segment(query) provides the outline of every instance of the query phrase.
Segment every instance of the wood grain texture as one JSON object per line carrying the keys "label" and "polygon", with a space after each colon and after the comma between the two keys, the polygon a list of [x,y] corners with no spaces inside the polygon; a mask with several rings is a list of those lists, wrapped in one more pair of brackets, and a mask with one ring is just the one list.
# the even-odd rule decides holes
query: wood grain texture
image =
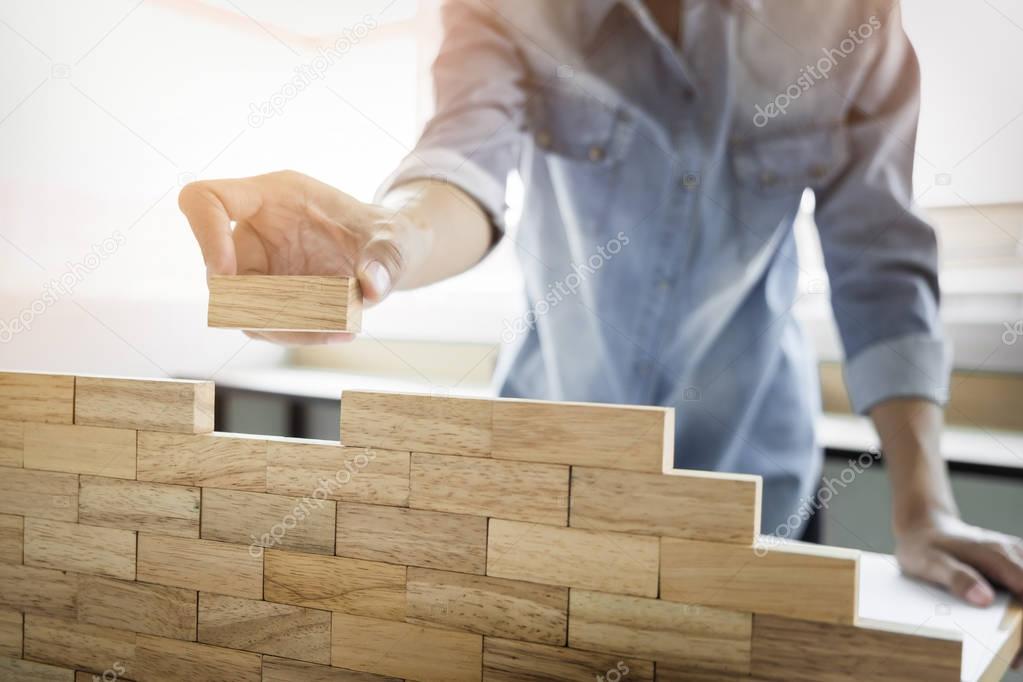
{"label": "wood grain texture", "polygon": [[407,587],[408,595],[407,622],[464,630],[484,635],[563,646],[566,640],[568,588],[541,585],[505,579],[409,567]]}
{"label": "wood grain texture", "polygon": [[23,467],[24,422],[0,419],[0,467]]}
{"label": "wood grain texture", "polygon": [[[631,682],[654,682],[654,666],[653,662],[618,655],[487,637],[484,639],[483,682],[588,682],[595,680],[621,679]],[[615,677],[610,671],[615,671],[619,677]]]}
{"label": "wood grain texture", "polygon": [[926,680],[930,682],[959,682],[962,641],[929,637],[844,625],[817,623],[759,614],[754,617],[752,671],[757,678],[798,682],[852,682],[862,680],[883,680],[895,682]]}
{"label": "wood grain texture", "polygon": [[22,643],[23,617],[22,613],[12,608],[0,607],[0,657],[12,657],[16,658],[22,656]]}
{"label": "wood grain texture", "polygon": [[556,527],[495,519],[490,519],[487,554],[487,575],[550,585],[557,585],[652,597],[657,597],[659,544],[657,538],[609,532]]}
{"label": "wood grain texture", "polygon": [[323,442],[295,439],[269,439],[266,478],[267,492],[290,495],[311,496],[315,494],[331,499],[394,506],[408,506],[410,456],[408,452],[391,451],[374,448],[343,447],[338,443]]}
{"label": "wood grain texture", "polygon": [[0,604],[22,611],[71,618],[75,618],[77,611],[78,575],[61,571],[29,566],[0,564]]}
{"label": "wood grain texture", "polygon": [[133,531],[100,527],[41,519],[26,518],[24,528],[24,561],[26,565],[131,580],[135,580],[136,558],[136,537]]}
{"label": "wood grain texture", "polygon": [[404,620],[406,615],[406,567],[379,562],[344,557],[324,556],[268,549],[264,558],[264,600],[391,620]]}
{"label": "wood grain texture", "polygon": [[13,564],[23,564],[23,517],[7,514],[0,514],[0,563]]}
{"label": "wood grain texture", "polygon": [[14,468],[1,468],[0,473],[0,513],[10,514],[70,522],[78,521],[78,476],[73,474],[38,471]]}
{"label": "wood grain texture", "polygon": [[575,465],[660,473],[666,462],[671,462],[674,449],[674,410],[666,408],[518,400],[505,399],[493,402],[492,456],[501,459]]}
{"label": "wood grain texture", "polygon": [[442,454],[489,456],[491,448],[491,415],[493,402],[488,400],[400,393],[377,393],[348,390],[341,394],[341,442],[347,446],[364,446]]}
{"label": "wood grain texture", "polygon": [[332,665],[357,670],[425,682],[477,682],[481,681],[482,637],[475,634],[425,627],[419,625],[334,613],[332,617]]}
{"label": "wood grain texture", "polygon": [[75,424],[182,433],[204,433],[212,431],[214,410],[214,384],[208,381],[103,378],[78,376],[75,383]]}
{"label": "wood grain texture", "polygon": [[84,524],[149,532],[159,534],[194,538],[199,537],[200,488],[83,475],[80,479],[79,500],[79,521]]}
{"label": "wood grain texture", "polygon": [[130,679],[140,679],[136,676],[135,659],[136,633],[81,623],[72,620],[26,613],[24,632],[25,657],[54,665],[101,674],[119,663],[124,669],[124,676]]}
{"label": "wood grain texture", "polygon": [[655,682],[763,682],[762,678],[756,678],[745,675],[731,675],[718,671],[714,672],[696,671],[688,667],[678,667],[660,662],[656,664]]}
{"label": "wood grain texture", "polygon": [[0,419],[20,421],[72,424],[74,415],[75,376],[65,375],[0,372]]}
{"label": "wood grain texture", "polygon": [[89,576],[82,576],[79,581],[77,604],[77,620],[83,623],[178,639],[195,640],[197,591],[167,586]]}
{"label": "wood grain texture", "polygon": [[339,556],[468,573],[483,574],[486,568],[487,519],[481,517],[363,504],[340,502],[338,506],[337,539],[335,551]]}
{"label": "wood grain texture", "polygon": [[361,330],[362,297],[357,278],[352,277],[275,275],[237,275],[233,276],[212,276],[208,278],[209,293],[208,326],[216,328],[286,331],[356,332]]}
{"label": "wood grain texture", "polygon": [[260,493],[203,488],[202,495],[201,538],[239,544],[254,544],[261,547],[277,547],[297,551],[333,555],[335,538],[336,502],[330,500],[292,497]]}
{"label": "wood grain texture", "polygon": [[94,475],[125,479],[136,479],[136,431],[129,429],[57,424],[24,424],[24,466],[30,469]]}
{"label": "wood grain texture", "polygon": [[138,540],[138,580],[147,582],[227,595],[258,599],[262,597],[262,553],[250,551],[250,547],[206,540],[159,536],[140,533]]}
{"label": "wood grain texture", "polygon": [[176,434],[140,431],[138,437],[138,480],[180,485],[210,487],[257,492],[266,491],[267,443],[263,438],[231,434]]}
{"label": "wood grain texture", "polygon": [[76,678],[75,672],[70,669],[37,662],[12,658],[0,658],[0,679],[22,682],[74,682]]}
{"label": "wood grain texture", "polygon": [[572,527],[694,539],[751,546],[760,531],[761,478],[756,476],[731,475],[702,472],[678,472],[674,475],[653,474],[581,467],[572,467],[570,523]]}
{"label": "wood grain texture", "polygon": [[199,595],[198,641],[233,649],[252,651],[315,663],[330,664],[330,635],[330,612],[295,606],[206,593]]}
{"label": "wood grain texture", "polygon": [[831,623],[854,623],[857,611],[858,573],[859,552],[853,550],[796,543],[783,544],[766,539],[760,544],[750,547],[667,538],[661,543],[661,599]]}
{"label": "wood grain texture", "polygon": [[270,656],[263,656],[262,682],[402,682],[399,678],[387,677],[365,672],[355,671]]}
{"label": "wood grain texture", "polygon": [[752,628],[752,615],[707,607],[680,604],[650,599],[572,589],[570,594],[568,643],[572,648],[589,649],[639,657],[691,668],[745,675],[750,671]]}
{"label": "wood grain texture", "polygon": [[187,680],[191,682],[260,682],[261,657],[255,653],[234,650],[203,644],[138,634],[136,652],[136,672],[132,677],[139,682],[163,682],[169,680]]}

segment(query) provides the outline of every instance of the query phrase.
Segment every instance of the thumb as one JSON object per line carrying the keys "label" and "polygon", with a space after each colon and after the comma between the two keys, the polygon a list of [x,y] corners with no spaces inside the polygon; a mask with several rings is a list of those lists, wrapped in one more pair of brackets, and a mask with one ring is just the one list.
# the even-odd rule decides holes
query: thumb
{"label": "thumb", "polygon": [[925,562],[919,574],[922,578],[933,581],[945,587],[956,596],[975,606],[985,607],[991,604],[995,596],[993,589],[985,578],[974,568],[949,554],[939,551],[935,551],[930,560]]}
{"label": "thumb", "polygon": [[365,298],[374,303],[378,303],[385,298],[399,281],[404,273],[405,265],[405,257],[397,242],[389,235],[383,234],[372,237],[363,248],[356,269],[356,273]]}

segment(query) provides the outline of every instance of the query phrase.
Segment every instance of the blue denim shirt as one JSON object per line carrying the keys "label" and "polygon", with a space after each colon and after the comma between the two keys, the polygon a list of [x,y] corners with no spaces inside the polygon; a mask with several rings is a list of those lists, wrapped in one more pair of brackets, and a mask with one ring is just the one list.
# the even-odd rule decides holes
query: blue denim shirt
{"label": "blue denim shirt", "polygon": [[507,176],[518,169],[526,190],[515,242],[526,281],[527,316],[506,326],[504,354],[499,366],[502,396],[660,405],[676,407],[676,467],[760,474],[764,479],[763,530],[796,534],[804,521],[796,511],[813,493],[821,472],[813,425],[820,408],[816,358],[793,314],[799,272],[792,225],[805,187],[815,190],[815,214],[829,276],[831,301],[844,347],[846,380],[852,403],[860,413],[891,396],[916,396],[942,402],[948,381],[948,354],[939,328],[935,233],[911,208],[911,177],[920,78],[915,55],[902,29],[898,6],[889,2],[794,0],[748,1],[686,0],[680,45],[666,36],[640,0],[459,0],[443,5],[443,43],[433,69],[437,111],[414,150],[381,189],[421,178],[445,179],[475,198],[502,232]]}

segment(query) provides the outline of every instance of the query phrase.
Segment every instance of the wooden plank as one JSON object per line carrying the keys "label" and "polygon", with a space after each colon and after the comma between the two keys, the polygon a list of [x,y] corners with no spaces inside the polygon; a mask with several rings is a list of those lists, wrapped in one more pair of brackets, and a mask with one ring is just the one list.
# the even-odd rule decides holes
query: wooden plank
{"label": "wooden plank", "polygon": [[141,531],[166,535],[199,538],[200,488],[82,475],[80,480],[79,501],[79,522],[90,525]]}
{"label": "wooden plank", "polygon": [[23,467],[24,422],[0,419],[0,467]]}
{"label": "wooden plank", "polygon": [[266,547],[278,547],[296,551],[334,555],[336,503],[331,500],[291,497],[267,494],[204,488],[202,494],[201,538]]}
{"label": "wooden plank", "polygon": [[212,431],[214,411],[214,384],[209,381],[84,377],[78,376],[75,385],[75,424],[184,433],[204,433]]}
{"label": "wooden plank", "polygon": [[341,442],[347,446],[364,446],[442,454],[459,454],[481,456],[489,456],[491,447],[491,423],[492,401],[472,398],[458,398],[402,393],[380,393],[357,391],[343,391],[341,399]]}
{"label": "wooden plank", "polygon": [[75,376],[27,373],[0,372],[0,419],[22,421],[73,424],[75,387]]}
{"label": "wooden plank", "polygon": [[511,580],[413,567],[408,569],[407,596],[408,622],[459,629],[484,635],[563,646],[566,641],[568,598],[568,588],[541,585]]}
{"label": "wooden plank", "polygon": [[193,590],[92,576],[80,577],[77,601],[79,622],[178,639],[194,640],[196,636],[196,614],[197,592]]}
{"label": "wooden plank", "polygon": [[386,677],[369,673],[349,670],[270,656],[263,656],[262,682],[402,682],[398,678]]}
{"label": "wooden plank", "polygon": [[38,471],[13,468],[1,468],[0,473],[0,513],[4,513],[63,521],[75,522],[78,517],[78,476],[72,474]]}
{"label": "wooden plank", "polygon": [[6,514],[0,514],[0,563],[15,564],[23,564],[23,517]]}
{"label": "wooden plank", "polygon": [[977,678],[976,682],[996,682],[1003,679],[1016,657],[1023,648],[1023,606],[1017,601],[1013,601],[1008,606],[999,627],[1000,632],[1005,634],[1001,644],[994,653],[989,664]]}
{"label": "wooden plank", "polygon": [[201,593],[199,599],[198,641],[223,647],[257,652],[316,663],[329,664],[331,647],[330,636],[330,612],[301,607],[206,593]]}
{"label": "wooden plank", "polygon": [[650,661],[613,654],[593,652],[489,637],[484,637],[483,682],[547,682],[603,680],[626,680],[630,682],[654,682],[654,664]]}
{"label": "wooden plank", "polygon": [[268,440],[266,490],[271,493],[308,496],[321,495],[329,499],[395,506],[408,506],[410,453],[372,448],[344,447],[334,442],[275,438]]}
{"label": "wooden plank", "polygon": [[50,520],[26,518],[24,528],[24,561],[27,565],[131,580],[135,580],[136,556],[136,537],[133,531],[98,527]]}
{"label": "wooden plank", "polygon": [[159,536],[140,533],[138,540],[138,580],[148,582],[208,592],[258,599],[262,597],[262,559],[259,552],[252,552],[250,547],[206,540]]}
{"label": "wooden plank", "polygon": [[63,617],[74,618],[77,612],[78,575],[72,573],[28,566],[0,564],[0,603],[23,612],[30,612]]}
{"label": "wooden plank", "polygon": [[687,667],[677,667],[658,662],[656,668],[656,682],[763,682],[762,678],[754,678],[747,675],[730,675],[719,671],[713,672],[699,672]]}
{"label": "wooden plank", "polygon": [[412,453],[410,507],[415,508],[492,517],[562,526],[567,525],[569,486],[569,470],[568,466],[492,460],[487,458]]}
{"label": "wooden plank", "polygon": [[486,568],[487,519],[481,517],[363,504],[340,502],[338,506],[337,539],[335,553],[339,556],[468,573],[483,574]]}
{"label": "wooden plank", "polygon": [[23,614],[13,608],[0,607],[0,657],[21,657],[22,650]]}
{"label": "wooden plank", "polygon": [[670,408],[517,400],[494,401],[492,457],[503,459],[598,467],[658,473],[672,466],[674,447],[674,411]]}
{"label": "wooden plank", "polygon": [[479,682],[481,678],[482,652],[482,637],[475,634],[431,628],[418,625],[337,613],[332,613],[332,648],[331,665],[425,682]]}
{"label": "wooden plank", "polygon": [[7,680],[16,680],[20,682],[74,682],[76,674],[73,670],[27,660],[20,660],[13,658],[0,658],[0,679]]}
{"label": "wooden plank", "polygon": [[659,546],[657,538],[609,532],[556,527],[495,519],[489,521],[486,575],[551,585],[557,585],[652,597],[657,596]]}
{"label": "wooden plank", "polygon": [[857,614],[858,570],[859,553],[854,550],[796,543],[783,543],[767,538],[752,547],[667,538],[663,538],[661,548],[660,595],[665,600],[783,616],[820,622],[853,623]]}
{"label": "wooden plank", "polygon": [[81,474],[88,474],[127,479],[136,479],[136,431],[127,429],[57,424],[24,424],[24,466],[31,469]]}
{"label": "wooden plank", "polygon": [[233,276],[212,276],[208,278],[209,291],[208,326],[218,328],[287,331],[355,332],[361,331],[362,297],[357,278],[351,277],[327,276],[264,275],[237,275]]}
{"label": "wooden plank", "polygon": [[798,682],[849,682],[879,679],[894,682],[908,682],[922,680],[930,682],[959,682],[962,642],[958,640],[845,625],[808,622],[775,616],[756,614],[754,618],[753,639],[752,674],[762,679]]}
{"label": "wooden plank", "polygon": [[751,545],[756,538],[760,528],[761,480],[758,476],[737,475],[690,471],[673,471],[670,475],[642,473],[583,467],[572,467],[570,525],[573,527]]}
{"label": "wooden plank", "polygon": [[242,435],[217,433],[193,435],[140,431],[138,439],[138,479],[169,484],[211,487],[258,492],[266,491],[267,443],[265,439]]}
{"label": "wooden plank", "polygon": [[33,614],[25,614],[24,645],[26,658],[69,668],[102,674],[118,664],[125,669],[125,678],[138,679],[135,674],[136,633],[76,622],[72,620]]}
{"label": "wooden plank", "polygon": [[264,577],[263,598],[269,601],[392,620],[404,620],[406,615],[406,567],[379,562],[343,557],[331,557],[268,549],[264,557]]}
{"label": "wooden plank", "polygon": [[572,589],[570,594],[568,643],[570,647],[604,651],[702,670],[747,675],[750,670],[752,615],[707,607],[673,603],[660,600]]}
{"label": "wooden plank", "polygon": [[136,652],[137,672],[133,677],[137,682],[162,682],[166,680],[187,680],[191,682],[260,682],[261,657],[255,653],[233,650],[204,644],[138,634]]}

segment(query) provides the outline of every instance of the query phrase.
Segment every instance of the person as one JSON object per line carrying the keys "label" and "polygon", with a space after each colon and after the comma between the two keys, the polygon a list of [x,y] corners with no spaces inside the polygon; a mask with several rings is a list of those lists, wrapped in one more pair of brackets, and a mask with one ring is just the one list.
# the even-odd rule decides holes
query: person
{"label": "person", "polygon": [[[949,346],[941,334],[935,231],[913,211],[911,180],[919,102],[919,68],[893,1],[761,2],[714,0],[452,0],[442,4],[443,40],[433,68],[436,108],[416,146],[369,204],[295,171],[195,182],[182,190],[179,200],[212,274],[341,274],[357,276],[369,303],[380,304],[392,290],[418,287],[462,272],[477,264],[504,235],[506,178],[517,170],[526,192],[514,240],[524,276],[529,313],[507,336],[498,370],[501,395],[541,399],[664,405],[676,407],[676,467],[759,474],[764,480],[763,532],[799,537],[807,523],[799,508],[816,493],[822,460],[813,432],[820,399],[815,357],[792,313],[800,271],[792,225],[806,188],[815,193],[814,213],[829,277],[831,301],[846,355],[845,379],[854,409],[871,417],[879,433],[893,492],[893,525],[901,567],[979,606],[993,602],[992,582],[1023,596],[1023,549],[1020,539],[966,524],[959,516],[939,447],[950,374]],[[266,333],[255,335],[284,344],[347,340],[347,335]]]}

